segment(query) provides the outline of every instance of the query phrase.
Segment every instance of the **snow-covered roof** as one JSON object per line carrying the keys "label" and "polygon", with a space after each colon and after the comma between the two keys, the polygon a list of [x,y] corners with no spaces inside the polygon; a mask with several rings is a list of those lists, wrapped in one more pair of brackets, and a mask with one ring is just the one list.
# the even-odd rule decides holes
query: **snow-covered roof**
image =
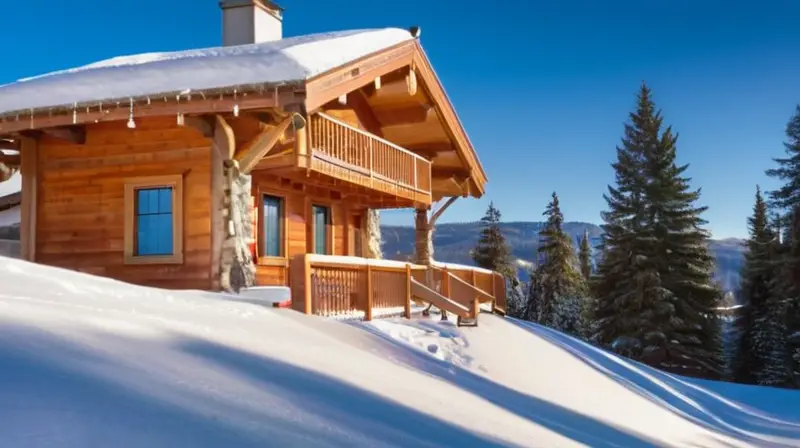
{"label": "snow-covered roof", "polygon": [[13,175],[7,180],[3,182],[0,182],[0,198],[11,195],[17,193],[21,192],[21,180],[22,178],[19,172]]}
{"label": "snow-covered roof", "polygon": [[114,58],[80,67],[20,80],[0,87],[0,115],[46,108],[71,107],[88,103],[173,94],[189,91],[203,91],[241,86],[290,84],[300,82],[368,55],[388,48],[413,38],[408,30],[393,28],[382,29],[354,30],[315,34],[288,38],[277,41],[237,46],[200,49],[163,53],[152,53]]}

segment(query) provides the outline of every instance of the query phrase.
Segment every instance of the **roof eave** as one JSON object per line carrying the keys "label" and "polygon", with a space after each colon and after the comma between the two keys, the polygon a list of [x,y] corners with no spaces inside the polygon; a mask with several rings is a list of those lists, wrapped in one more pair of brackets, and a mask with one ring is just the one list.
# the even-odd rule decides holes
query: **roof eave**
{"label": "roof eave", "polygon": [[305,99],[305,80],[295,80],[276,83],[264,83],[237,85],[206,89],[162,92],[123,98],[113,98],[27,109],[0,113],[0,136],[20,131],[97,122],[122,120],[129,116],[132,108],[134,117],[171,115],[180,113],[191,114],[230,112],[235,104],[242,110],[272,107],[282,107],[291,104],[302,103]]}

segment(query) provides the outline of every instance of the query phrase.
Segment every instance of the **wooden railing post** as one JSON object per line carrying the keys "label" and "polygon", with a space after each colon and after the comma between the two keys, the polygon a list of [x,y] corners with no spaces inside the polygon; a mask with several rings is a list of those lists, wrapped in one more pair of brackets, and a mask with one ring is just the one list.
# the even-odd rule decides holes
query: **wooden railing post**
{"label": "wooden railing post", "polygon": [[445,298],[450,298],[450,279],[449,272],[445,266],[442,270],[442,284],[441,293]]}
{"label": "wooden railing post", "polygon": [[307,253],[304,257],[303,275],[304,283],[304,314],[312,314],[312,285],[311,278],[312,272],[311,261],[310,257]]}
{"label": "wooden railing post", "polygon": [[[472,310],[473,316],[476,320],[480,312],[480,305],[479,296],[475,295],[472,301]],[[471,284],[473,287],[477,286],[476,275],[476,271],[474,270],[470,270],[471,276]]]}
{"label": "wooden railing post", "polygon": [[412,298],[411,290],[412,286],[411,279],[411,268],[410,264],[406,264],[406,280],[405,303],[405,318],[410,320],[411,316],[411,296]]}
{"label": "wooden railing post", "polygon": [[367,291],[365,311],[365,321],[371,321],[372,319],[373,304],[374,296],[373,298],[372,276],[372,272],[371,265],[367,264],[366,269],[366,285]]}
{"label": "wooden railing post", "polygon": [[369,157],[368,163],[369,169],[370,183],[370,187],[374,186],[373,185],[374,173],[373,156],[374,158],[374,147],[373,140],[369,138],[368,150],[369,150],[368,159]]}

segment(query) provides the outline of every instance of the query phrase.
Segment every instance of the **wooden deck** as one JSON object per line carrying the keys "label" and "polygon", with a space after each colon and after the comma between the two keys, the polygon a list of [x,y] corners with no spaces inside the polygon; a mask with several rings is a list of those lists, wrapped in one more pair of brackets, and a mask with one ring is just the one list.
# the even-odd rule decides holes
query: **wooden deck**
{"label": "wooden deck", "polygon": [[506,303],[504,278],[499,274],[481,269],[464,266],[453,267],[448,265],[429,267],[407,263],[349,257],[327,256],[305,254],[293,257],[290,268],[291,274],[292,308],[300,312],[329,317],[344,317],[371,320],[379,309],[382,315],[398,314],[410,318],[413,303],[430,304],[454,313],[461,318],[476,320],[482,303],[491,303],[493,312],[504,315]]}

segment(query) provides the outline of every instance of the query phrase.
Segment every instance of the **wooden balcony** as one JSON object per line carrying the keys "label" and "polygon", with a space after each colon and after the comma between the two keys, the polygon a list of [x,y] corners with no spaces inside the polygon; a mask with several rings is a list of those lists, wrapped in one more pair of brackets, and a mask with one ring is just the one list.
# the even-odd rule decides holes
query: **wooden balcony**
{"label": "wooden balcony", "polygon": [[432,200],[431,191],[431,162],[418,155],[388,141],[322,113],[311,115],[308,125],[308,155],[297,154],[297,166],[342,181],[407,200],[412,203],[430,204]]}

